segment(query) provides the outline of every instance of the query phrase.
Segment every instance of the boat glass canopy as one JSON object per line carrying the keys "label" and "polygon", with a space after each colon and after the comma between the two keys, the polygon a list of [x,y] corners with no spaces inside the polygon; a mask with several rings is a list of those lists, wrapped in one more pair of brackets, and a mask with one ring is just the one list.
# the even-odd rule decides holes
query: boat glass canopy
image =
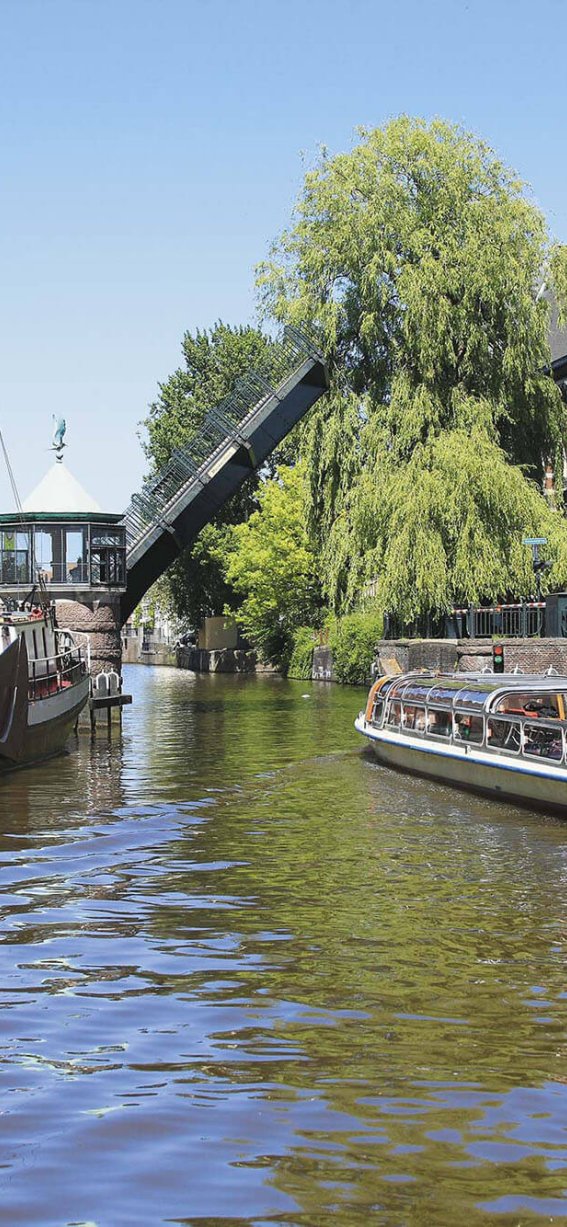
{"label": "boat glass canopy", "polygon": [[381,687],[380,696],[385,700],[401,700],[404,705],[422,705],[448,709],[460,709],[473,713],[493,711],[530,713],[535,712],[541,716],[557,717],[559,714],[557,696],[563,694],[567,704],[567,687],[564,680],[554,676],[538,679],[538,686],[527,690],[525,675],[463,675],[459,677],[436,675],[406,675],[387,679]]}

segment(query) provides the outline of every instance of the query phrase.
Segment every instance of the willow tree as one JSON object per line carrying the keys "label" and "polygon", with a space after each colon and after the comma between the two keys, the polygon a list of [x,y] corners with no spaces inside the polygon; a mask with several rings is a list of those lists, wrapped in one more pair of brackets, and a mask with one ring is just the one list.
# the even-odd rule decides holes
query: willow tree
{"label": "willow tree", "polygon": [[409,618],[421,612],[446,609],[452,602],[527,590],[529,571],[520,538],[526,530],[553,536],[556,581],[567,581],[565,533],[560,516],[552,520],[540,488],[545,461],[563,462],[563,405],[549,373],[548,302],[537,292],[543,274],[563,276],[566,254],[551,246],[542,215],[527,198],[522,182],[482,142],[453,125],[400,117],[381,129],[362,131],[353,151],[322,159],[306,177],[291,228],[275,243],[270,261],[259,268],[258,280],[265,312],[275,318],[309,323],[318,333],[329,357],[332,379],[331,396],[310,417],[302,440],[310,472],[311,525],[321,551],[324,586],[335,609],[353,607],[367,580],[378,578],[378,600]]}

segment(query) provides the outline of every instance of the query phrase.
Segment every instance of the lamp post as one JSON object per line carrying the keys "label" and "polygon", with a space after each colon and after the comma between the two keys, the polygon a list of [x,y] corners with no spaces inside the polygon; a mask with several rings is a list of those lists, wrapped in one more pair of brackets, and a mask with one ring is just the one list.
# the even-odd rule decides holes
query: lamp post
{"label": "lamp post", "polygon": [[539,547],[543,545],[547,544],[547,538],[523,537],[523,544],[530,546],[532,550],[532,562],[534,574],[536,581],[536,589],[538,602],[541,602],[541,573],[552,566],[552,562],[541,559],[539,555]]}

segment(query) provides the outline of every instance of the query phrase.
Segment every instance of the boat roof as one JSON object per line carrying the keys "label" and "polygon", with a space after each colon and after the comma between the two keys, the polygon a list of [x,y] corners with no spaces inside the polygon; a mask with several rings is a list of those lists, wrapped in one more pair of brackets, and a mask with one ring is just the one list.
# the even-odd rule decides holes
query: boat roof
{"label": "boat roof", "polygon": [[540,694],[554,694],[558,692],[567,692],[567,676],[556,674],[496,674],[483,672],[452,674],[415,672],[393,676],[387,679],[389,683],[388,692],[390,697],[396,696],[407,702],[437,704],[444,706],[462,706],[468,709],[482,710],[490,706],[492,700],[510,692]]}
{"label": "boat roof", "polygon": [[0,626],[12,626],[17,629],[21,629],[29,625],[37,626],[45,623],[46,619],[44,614],[33,616],[30,614],[15,614],[13,615],[0,615]]}

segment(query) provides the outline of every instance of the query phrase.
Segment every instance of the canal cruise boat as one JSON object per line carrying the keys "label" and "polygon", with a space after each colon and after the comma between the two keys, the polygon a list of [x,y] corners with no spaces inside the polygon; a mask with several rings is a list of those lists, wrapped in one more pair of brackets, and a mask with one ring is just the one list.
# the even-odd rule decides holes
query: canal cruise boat
{"label": "canal cruise boat", "polygon": [[73,634],[56,626],[54,606],[46,606],[15,612],[0,612],[0,773],[45,759],[63,750],[67,739],[89,697],[90,682],[87,655]]}
{"label": "canal cruise boat", "polygon": [[368,739],[378,759],[386,765],[496,797],[506,797],[523,804],[567,812],[567,678],[556,675],[411,673],[379,678],[370,689],[366,708],[355,721],[355,728]]}

